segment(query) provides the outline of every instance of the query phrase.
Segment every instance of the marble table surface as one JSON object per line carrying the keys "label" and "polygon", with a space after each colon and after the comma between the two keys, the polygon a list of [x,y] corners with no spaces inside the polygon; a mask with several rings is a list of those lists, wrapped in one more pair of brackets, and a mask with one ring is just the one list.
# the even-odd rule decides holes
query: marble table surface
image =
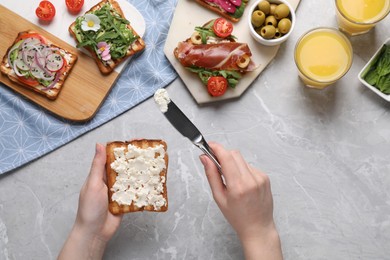
{"label": "marble table surface", "polygon": [[[358,80],[357,75],[369,58],[390,35],[390,16],[368,34],[351,38],[354,51],[354,65],[343,79],[323,91],[306,88],[298,78],[293,56],[295,43],[303,32],[318,26],[336,26],[333,0],[302,0],[297,12],[299,18],[291,38],[282,45],[275,59],[259,76],[241,98],[227,102],[198,106],[179,78],[166,88],[172,99],[202,131],[207,139],[220,142],[230,149],[239,149],[248,161],[270,175],[275,207],[274,214],[280,235],[285,259],[389,259],[390,251],[390,104],[362,85]],[[126,215],[119,230],[106,249],[105,259],[244,259],[241,246],[233,230],[225,220],[214,202],[199,159],[200,151],[178,133],[160,113],[151,98],[131,110],[55,151],[27,165],[0,177],[0,259],[55,259],[73,223],[77,209],[79,191],[87,175],[94,152],[95,143],[136,138],[164,138],[168,144],[170,159],[168,178],[169,210],[165,214],[139,213]]]}

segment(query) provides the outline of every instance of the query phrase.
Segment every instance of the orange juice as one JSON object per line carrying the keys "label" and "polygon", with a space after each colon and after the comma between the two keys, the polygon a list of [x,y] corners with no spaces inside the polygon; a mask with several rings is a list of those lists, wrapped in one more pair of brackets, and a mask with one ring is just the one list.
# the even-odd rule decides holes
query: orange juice
{"label": "orange juice", "polygon": [[356,35],[368,32],[372,28],[390,12],[390,0],[335,0],[337,12],[336,11],[339,28],[350,35]]}
{"label": "orange juice", "polygon": [[341,33],[337,30],[332,28],[318,28],[308,32],[300,38],[295,48],[295,62],[298,68],[300,76],[305,84],[310,87],[321,89],[335,82],[343,76],[349,69],[352,63],[352,58],[353,54],[352,47],[348,39]]}

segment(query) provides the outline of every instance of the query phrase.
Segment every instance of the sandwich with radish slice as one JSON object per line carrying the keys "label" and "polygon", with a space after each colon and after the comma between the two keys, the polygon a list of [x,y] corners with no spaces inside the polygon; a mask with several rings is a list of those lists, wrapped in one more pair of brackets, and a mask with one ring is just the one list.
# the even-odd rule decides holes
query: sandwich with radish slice
{"label": "sandwich with radish slice", "polygon": [[77,60],[76,54],[57,45],[47,39],[43,35],[31,30],[19,32],[13,44],[8,49],[2,60],[0,68],[1,72],[7,76],[12,81],[41,94],[52,100],[57,98],[63,86],[65,81]]}

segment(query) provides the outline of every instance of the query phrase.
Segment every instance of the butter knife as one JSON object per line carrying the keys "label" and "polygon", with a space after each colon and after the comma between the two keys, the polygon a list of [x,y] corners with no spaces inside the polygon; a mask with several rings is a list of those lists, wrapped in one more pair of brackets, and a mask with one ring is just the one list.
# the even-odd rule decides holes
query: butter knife
{"label": "butter knife", "polygon": [[167,104],[169,108],[165,111],[163,113],[168,120],[182,135],[186,137],[195,145],[207,156],[213,161],[217,168],[220,173],[222,173],[221,166],[218,161],[214,153],[199,130],[197,128],[187,117],[176,105],[172,100]]}

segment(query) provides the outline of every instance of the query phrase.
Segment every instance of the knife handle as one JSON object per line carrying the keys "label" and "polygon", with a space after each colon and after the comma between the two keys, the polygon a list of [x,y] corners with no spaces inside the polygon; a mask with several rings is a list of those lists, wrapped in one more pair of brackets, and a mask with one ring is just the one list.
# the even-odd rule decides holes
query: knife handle
{"label": "knife handle", "polygon": [[203,137],[200,142],[196,142],[195,145],[199,147],[204,153],[207,156],[211,159],[216,166],[218,170],[219,173],[222,174],[222,170],[221,166],[218,161],[214,153],[211,148],[205,140]]}

